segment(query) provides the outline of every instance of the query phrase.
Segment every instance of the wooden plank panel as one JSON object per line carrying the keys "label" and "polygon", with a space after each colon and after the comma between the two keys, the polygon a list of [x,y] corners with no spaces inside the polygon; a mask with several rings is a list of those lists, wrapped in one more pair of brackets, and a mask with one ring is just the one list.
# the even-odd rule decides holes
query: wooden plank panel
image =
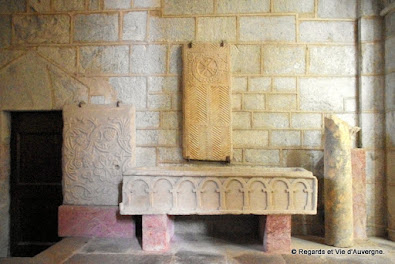
{"label": "wooden plank panel", "polygon": [[195,43],[192,45],[184,45],[183,52],[183,81],[184,85],[183,98],[184,131],[183,136],[183,156],[187,159],[198,160],[221,161],[231,160],[232,153],[231,130],[231,96],[230,73],[230,58],[229,45],[225,44],[222,46],[218,44],[200,43]]}

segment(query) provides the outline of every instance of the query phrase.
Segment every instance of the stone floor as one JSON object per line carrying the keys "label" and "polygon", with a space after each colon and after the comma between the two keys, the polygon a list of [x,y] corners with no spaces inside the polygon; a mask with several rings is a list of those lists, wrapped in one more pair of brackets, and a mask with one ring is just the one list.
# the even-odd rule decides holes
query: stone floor
{"label": "stone floor", "polygon": [[[357,254],[358,251],[353,254],[348,254],[346,248],[343,253],[337,252],[335,248],[324,245],[322,238],[312,237],[292,237],[292,248],[296,250],[296,254],[280,255],[272,255],[261,252],[262,246],[258,240],[247,240],[242,238],[234,239],[215,238],[206,236],[178,235],[172,240],[172,247],[168,252],[154,253],[142,252],[138,239],[67,238],[45,251],[32,258],[12,258],[0,259],[0,264],[13,264],[17,263],[30,264],[55,264],[59,263],[70,264],[84,263],[82,264],[96,263],[105,264],[109,263],[120,264],[124,263],[143,264],[196,264],[214,263],[243,264],[258,264],[267,263],[280,264],[285,263],[300,264],[342,263],[346,264],[375,263],[395,263],[395,243],[381,238],[371,238],[367,241],[357,243],[351,250],[382,250],[382,254]],[[325,250],[325,254],[315,255],[307,255],[309,250],[321,250]],[[298,250],[306,250],[305,254],[301,254]],[[327,250],[334,250],[333,254],[329,254]]]}

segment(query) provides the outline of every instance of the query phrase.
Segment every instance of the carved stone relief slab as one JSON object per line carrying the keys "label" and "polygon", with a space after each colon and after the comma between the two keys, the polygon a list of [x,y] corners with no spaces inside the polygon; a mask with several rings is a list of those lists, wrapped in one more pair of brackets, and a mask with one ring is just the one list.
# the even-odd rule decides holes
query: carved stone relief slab
{"label": "carved stone relief slab", "polygon": [[118,107],[106,105],[84,105],[81,107],[74,105],[66,105],[63,110],[64,127],[63,134],[63,182],[64,204],[93,205],[117,205],[119,202],[122,177],[122,173],[135,166],[135,109],[131,106],[122,105]]}
{"label": "carved stone relief slab", "polygon": [[183,63],[184,67],[183,74],[184,87],[183,98],[184,129],[183,140],[183,156],[187,159],[221,161],[230,160],[232,155],[231,132],[231,102],[230,69],[230,60],[229,45],[195,43],[191,46],[185,45],[183,51]]}
{"label": "carved stone relief slab", "polygon": [[187,214],[257,214],[261,215],[268,214],[316,214],[317,202],[317,180],[310,172],[300,168],[284,168],[268,169],[244,168],[210,167],[192,168],[185,166],[171,168],[139,169],[128,171],[123,178],[122,201],[120,208],[121,214],[127,215],[160,214],[180,215]]}

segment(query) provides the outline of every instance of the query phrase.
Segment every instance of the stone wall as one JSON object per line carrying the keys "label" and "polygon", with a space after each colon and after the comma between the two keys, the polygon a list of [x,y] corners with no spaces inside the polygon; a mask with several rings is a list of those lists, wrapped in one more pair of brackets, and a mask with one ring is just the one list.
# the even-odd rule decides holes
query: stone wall
{"label": "stone wall", "polygon": [[358,76],[358,93],[359,95],[358,106],[359,117],[358,124],[361,128],[361,132],[359,132],[360,146],[366,149],[366,169],[367,177],[366,195],[368,203],[367,206],[367,234],[385,235],[387,226],[386,208],[385,171],[385,139],[384,135],[385,127],[384,99],[385,95],[384,86],[384,52],[383,29],[383,19],[379,16],[383,5],[372,3],[380,1],[369,1],[365,0],[360,2],[360,9],[358,19],[358,57],[359,63]]}
{"label": "stone wall", "polygon": [[[189,0],[10,0],[0,2],[0,111],[1,142],[0,199],[0,256],[7,255],[8,244],[9,120],[8,110],[41,110],[62,109],[64,104],[82,101],[97,104],[111,103],[121,100],[136,106],[137,144],[137,166],[159,166],[183,162],[181,143],[181,45],[193,41],[226,41],[231,44],[233,107],[233,126],[234,164],[275,166],[300,166],[312,171],[321,181],[323,172],[323,118],[332,112],[352,125],[362,125],[363,132],[358,145],[368,149],[367,161],[368,193],[368,215],[369,235],[384,235],[386,228],[385,201],[384,136],[384,85],[383,50],[381,28],[382,20],[378,15],[382,7],[374,0]],[[320,196],[318,216],[293,217],[293,233],[323,235],[323,204]]]}
{"label": "stone wall", "polygon": [[395,1],[388,1],[386,7],[381,14],[384,18],[385,26],[384,36],[385,40],[385,95],[386,131],[387,168],[387,174],[388,214],[388,235],[391,240],[395,241],[395,165],[394,161],[395,155],[395,50]]}

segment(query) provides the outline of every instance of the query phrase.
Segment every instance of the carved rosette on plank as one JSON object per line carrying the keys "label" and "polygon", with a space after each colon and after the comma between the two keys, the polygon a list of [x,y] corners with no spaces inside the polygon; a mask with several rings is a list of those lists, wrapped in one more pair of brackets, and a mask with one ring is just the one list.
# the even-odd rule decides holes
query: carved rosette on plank
{"label": "carved rosette on plank", "polygon": [[218,168],[202,167],[195,170],[168,168],[148,170],[144,169],[129,171],[123,178],[122,202],[119,207],[122,215],[161,214],[180,215],[187,214],[300,214],[316,214],[317,200],[317,180],[311,173],[303,169],[287,168],[268,171],[261,169],[218,170]]}
{"label": "carved rosette on plank", "polygon": [[63,131],[63,182],[64,204],[83,205],[117,205],[119,202],[119,191],[123,172],[135,167],[135,111],[133,106],[122,105],[118,107],[106,105],[84,105],[81,107],[74,105],[66,105],[63,109],[64,126]]}
{"label": "carved rosette on plank", "polygon": [[345,122],[334,116],[325,119],[325,137],[324,160],[324,191],[325,213],[325,239],[327,244],[339,247],[351,247],[353,244],[353,200],[352,177],[351,154],[351,149],[350,126]]}
{"label": "carved rosette on plank", "polygon": [[229,45],[210,44],[204,43],[193,43],[192,47],[185,45],[183,49],[183,81],[184,85],[183,98],[184,129],[183,134],[183,155],[185,159],[220,161],[230,161],[232,156],[231,129],[231,97],[230,74],[230,58]]}

